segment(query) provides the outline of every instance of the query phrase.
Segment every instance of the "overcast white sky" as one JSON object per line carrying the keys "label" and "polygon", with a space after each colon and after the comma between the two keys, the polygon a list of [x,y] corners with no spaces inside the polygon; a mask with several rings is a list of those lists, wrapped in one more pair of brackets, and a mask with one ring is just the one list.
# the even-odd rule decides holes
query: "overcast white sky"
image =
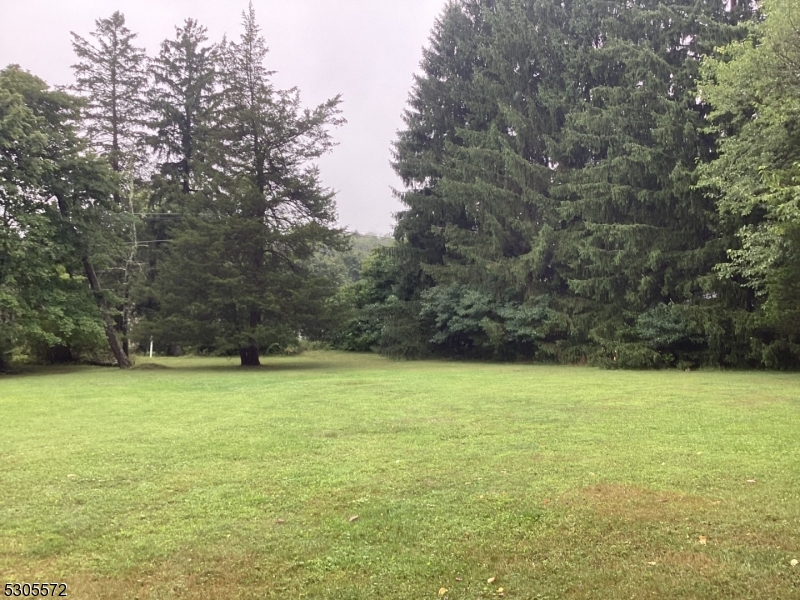
{"label": "overcast white sky", "polygon": [[[400,185],[390,166],[390,145],[402,124],[401,115],[431,29],[447,0],[253,0],[257,18],[270,48],[267,67],[278,72],[273,79],[279,88],[299,87],[305,105],[317,104],[339,93],[343,94],[343,112],[349,123],[334,132],[340,145],[320,162],[324,184],[338,191],[337,203],[341,225],[360,232],[391,233],[394,214],[401,206],[392,196],[391,189]],[[190,16],[208,28],[210,40],[218,41],[224,35],[239,37],[241,14],[248,0],[0,0],[0,68],[15,62],[55,86],[72,83],[71,65],[74,61],[70,40],[70,30],[86,37],[94,28],[94,21],[119,10],[125,14],[128,28],[139,34],[138,43],[154,56],[162,39],[173,37],[174,27]]]}

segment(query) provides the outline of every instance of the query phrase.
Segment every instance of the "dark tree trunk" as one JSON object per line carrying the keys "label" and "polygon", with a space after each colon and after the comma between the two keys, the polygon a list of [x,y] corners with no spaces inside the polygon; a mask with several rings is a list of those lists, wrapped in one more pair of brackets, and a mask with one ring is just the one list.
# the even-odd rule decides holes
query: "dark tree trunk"
{"label": "dark tree trunk", "polygon": [[123,351],[116,334],[114,323],[109,314],[110,308],[107,301],[103,295],[100,285],[93,266],[87,257],[82,257],[84,268],[92,290],[103,317],[105,333],[111,350],[120,368],[129,368],[131,365],[129,358]]}
{"label": "dark tree trunk", "polygon": [[258,347],[254,346],[249,346],[251,347],[241,348],[240,351],[241,366],[260,366]]}
{"label": "dark tree trunk", "polygon": [[[104,328],[110,349],[119,367],[124,369],[131,367],[131,363],[128,357],[123,351],[116,334],[113,320],[110,315],[110,308],[108,302],[102,293],[101,287],[93,265],[87,255],[81,256],[81,258],[87,278],[102,316]],[[67,220],[69,219],[69,207],[64,197],[56,193],[59,211],[62,217]],[[73,225],[69,225],[80,242],[80,235]]]}
{"label": "dark tree trunk", "polygon": [[126,356],[130,357],[127,335],[127,328],[125,314],[125,305],[118,305],[116,310],[120,313],[114,318],[115,328],[119,338],[121,336],[121,346]]}
{"label": "dark tree trunk", "polygon": [[167,351],[167,356],[172,357],[179,357],[183,355],[182,346],[176,343],[169,343]]}

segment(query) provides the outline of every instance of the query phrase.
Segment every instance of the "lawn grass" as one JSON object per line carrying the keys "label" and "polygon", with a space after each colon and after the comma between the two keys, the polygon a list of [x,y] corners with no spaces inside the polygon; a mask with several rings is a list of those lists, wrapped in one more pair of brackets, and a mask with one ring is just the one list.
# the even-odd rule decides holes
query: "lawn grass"
{"label": "lawn grass", "polygon": [[339,599],[512,598],[516,599],[719,598],[800,598],[800,543],[800,374],[707,371],[623,372],[571,367],[390,361],[371,355],[309,353],[299,357],[267,359],[263,368],[242,371],[233,360],[192,358],[143,360],[130,372],[99,368],[65,368],[0,378],[0,581],[65,581],[73,598],[312,598]]}

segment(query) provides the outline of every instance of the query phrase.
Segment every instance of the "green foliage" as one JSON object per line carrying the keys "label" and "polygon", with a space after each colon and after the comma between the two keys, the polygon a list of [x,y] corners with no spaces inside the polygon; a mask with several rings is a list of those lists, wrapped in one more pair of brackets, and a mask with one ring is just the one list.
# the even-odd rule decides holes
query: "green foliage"
{"label": "green foliage", "polygon": [[636,333],[650,347],[657,350],[669,350],[681,345],[704,343],[704,339],[700,332],[687,321],[685,311],[681,311],[681,306],[673,304],[661,304],[638,316],[636,323]]}
{"label": "green foliage", "polygon": [[[589,0],[559,5],[543,1],[477,3],[466,0],[450,4],[436,25],[396,145],[395,167],[407,187],[401,198],[409,208],[398,215],[397,238],[414,255],[406,279],[393,292],[398,299],[419,304],[419,328],[440,355],[539,356],[581,362],[593,356],[602,361],[639,367],[700,362],[751,360],[748,337],[732,325],[736,311],[749,310],[747,291],[720,279],[713,271],[731,240],[717,213],[714,199],[697,187],[697,166],[713,157],[716,138],[705,130],[709,105],[696,97],[701,56],[745,33],[735,24],[751,15],[747,5],[699,5],[677,0],[626,5]],[[534,310],[526,335],[509,334],[512,314]],[[732,350],[745,339],[746,352]]]}
{"label": "green foliage", "polygon": [[57,355],[73,359],[96,354],[102,346],[102,320],[83,275],[82,257],[87,251],[86,242],[92,238],[111,190],[109,174],[95,157],[87,154],[76,133],[78,102],[65,93],[49,90],[44,82],[12,65],[0,73],[0,219],[3,225],[0,231],[0,366],[6,367],[14,350],[43,359]]}
{"label": "green foliage", "polygon": [[129,337],[163,347],[180,343],[202,352],[240,355],[243,364],[258,364],[258,352],[286,351],[301,339],[397,357],[446,356],[591,362],[611,367],[763,366],[786,369],[800,364],[800,75],[799,13],[795,1],[769,0],[755,9],[752,4],[601,0],[453,0],[435,23],[394,148],[393,166],[404,183],[393,243],[336,230],[334,193],[324,187],[314,162],[334,146],[329,129],[342,123],[338,96],[310,110],[302,107],[298,90],[275,90],[265,63],[267,48],[250,6],[239,40],[210,44],[204,27],[189,18],[149,62],[119,12],[97,21],[92,43],[74,34],[77,100],[12,67],[2,72],[0,96],[0,368],[21,351],[51,360],[95,351],[101,330],[121,366]]}
{"label": "green foliage", "polygon": [[[800,14],[796,1],[772,0],[760,6],[762,18],[750,25],[748,39],[721,48],[719,57],[706,58],[700,87],[703,98],[714,107],[710,115],[711,130],[720,135],[718,158],[703,168],[700,183],[716,200],[720,217],[727,228],[735,233],[736,243],[729,247],[727,261],[719,264],[718,269],[725,276],[753,290],[758,297],[753,304],[763,305],[764,324],[772,331],[761,339],[768,346],[777,335],[782,355],[800,339],[799,305],[796,284],[800,275],[798,221],[800,217],[800,82],[797,67],[800,57],[800,36],[796,27]],[[775,365],[777,358],[765,358],[765,364]]]}
{"label": "green foliage", "polygon": [[[311,162],[333,147],[328,128],[341,123],[337,97],[311,110],[301,109],[298,91],[275,91],[263,64],[267,50],[251,9],[244,14],[244,31],[238,42],[227,42],[220,50],[219,76],[224,88],[216,110],[211,97],[189,87],[177,91],[180,99],[193,92],[196,108],[213,114],[197,121],[194,133],[207,161],[199,172],[200,157],[194,154],[195,145],[176,148],[164,141],[163,151],[179,158],[180,201],[173,203],[179,215],[169,232],[171,241],[158,265],[154,283],[153,332],[164,340],[182,342],[203,350],[226,354],[239,352],[243,364],[258,364],[258,353],[294,343],[299,335],[325,338],[334,328],[330,306],[336,283],[324,269],[314,268],[312,257],[320,248],[343,249],[347,243],[341,231],[333,228],[334,214],[333,193],[321,186],[318,169]],[[162,94],[162,108],[171,106],[178,133],[182,120],[190,121],[172,95]],[[216,125],[214,140],[205,139],[200,130],[212,120]],[[193,28],[192,49],[204,40],[203,31]],[[162,69],[170,63],[165,54],[175,47],[166,45],[162,57]],[[180,37],[184,44],[192,26],[188,23]],[[169,175],[172,166],[165,162],[161,172]],[[205,68],[210,79],[214,67],[210,64]],[[185,140],[188,129],[174,140]]]}
{"label": "green foliage", "polygon": [[456,284],[437,286],[422,293],[420,319],[431,321],[431,329],[435,332],[430,341],[434,344],[448,347],[448,353],[463,356],[506,358],[535,355],[538,341],[543,338],[544,326],[548,319],[547,298],[540,299],[538,305],[521,306],[513,301],[499,302],[485,292]]}
{"label": "green foliage", "polygon": [[141,122],[145,108],[143,95],[146,88],[147,78],[145,67],[147,59],[144,50],[133,45],[136,35],[126,27],[123,13],[116,11],[108,18],[95,21],[96,29],[92,34],[95,44],[72,32],[72,45],[78,61],[73,67],[77,79],[73,89],[86,99],[83,124],[94,147],[108,159],[114,171],[119,172],[124,170],[136,145],[138,135],[137,130]]}
{"label": "green foliage", "polygon": [[391,333],[392,327],[386,328],[386,322],[398,311],[397,298],[392,293],[396,282],[397,266],[390,254],[381,247],[372,249],[362,263],[358,278],[340,288],[338,297],[342,306],[348,309],[343,323],[334,341],[335,347],[344,350],[362,352],[369,351],[389,345],[384,338],[384,333]]}

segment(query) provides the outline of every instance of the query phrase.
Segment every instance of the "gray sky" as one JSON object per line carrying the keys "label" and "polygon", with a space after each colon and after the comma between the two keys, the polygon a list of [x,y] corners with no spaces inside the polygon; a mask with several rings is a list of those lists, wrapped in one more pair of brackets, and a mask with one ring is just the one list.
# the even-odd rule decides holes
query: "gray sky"
{"label": "gray sky", "polygon": [[[278,88],[299,87],[305,106],[319,103],[339,93],[343,94],[343,112],[349,123],[334,132],[340,145],[320,161],[323,182],[338,191],[337,200],[340,224],[361,232],[390,233],[393,226],[392,214],[401,208],[390,189],[401,185],[390,166],[390,145],[402,124],[401,115],[431,29],[447,0],[253,0],[257,18],[270,49],[267,67],[277,72],[273,79]],[[72,82],[70,65],[74,63],[69,34],[70,30],[86,37],[94,28],[94,21],[120,9],[125,15],[127,27],[139,34],[138,43],[154,56],[162,40],[174,35],[174,26],[191,16],[208,28],[210,40],[218,41],[225,34],[232,38],[239,37],[241,13],[246,7],[247,0],[31,0],[0,0],[0,68],[14,62],[55,86]]]}

